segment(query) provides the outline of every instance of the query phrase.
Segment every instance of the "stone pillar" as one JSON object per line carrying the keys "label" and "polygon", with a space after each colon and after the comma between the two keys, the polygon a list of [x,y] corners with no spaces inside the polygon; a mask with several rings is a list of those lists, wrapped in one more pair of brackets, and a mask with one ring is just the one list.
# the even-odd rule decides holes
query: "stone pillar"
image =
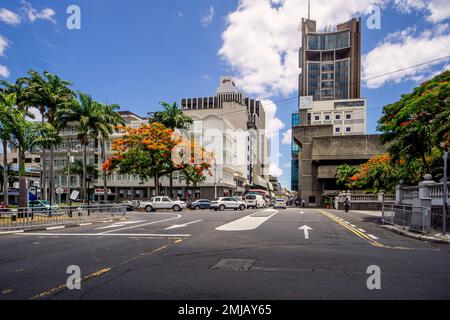
{"label": "stone pillar", "polygon": [[396,199],[395,203],[398,204],[402,204],[403,200],[403,197],[402,188],[404,185],[404,180],[400,180],[398,185],[395,187]]}
{"label": "stone pillar", "polygon": [[378,202],[380,203],[384,203],[385,195],[385,193],[382,189],[378,194]]}
{"label": "stone pillar", "polygon": [[424,227],[429,229],[431,226],[431,215],[432,199],[430,195],[430,185],[436,184],[435,183],[432,179],[432,175],[428,174],[424,176],[424,181],[420,182],[419,185],[419,199],[415,199],[414,201],[414,205],[417,206],[429,208],[428,212],[428,216],[425,222],[425,226]]}

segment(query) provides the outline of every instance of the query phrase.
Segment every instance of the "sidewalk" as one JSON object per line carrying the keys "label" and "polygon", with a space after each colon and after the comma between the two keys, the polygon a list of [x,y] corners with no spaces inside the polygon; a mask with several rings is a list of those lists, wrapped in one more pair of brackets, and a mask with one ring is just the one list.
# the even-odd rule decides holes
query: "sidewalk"
{"label": "sidewalk", "polygon": [[361,213],[362,214],[371,216],[376,217],[380,217],[381,219],[382,215],[382,212],[380,211],[367,211],[355,210],[351,210],[351,212]]}
{"label": "sidewalk", "polygon": [[443,236],[440,232],[433,230],[428,234],[424,234],[413,232],[406,230],[399,226],[389,225],[381,225],[382,228],[393,232],[402,235],[415,239],[423,241],[427,241],[435,243],[448,244],[450,244],[450,235]]}

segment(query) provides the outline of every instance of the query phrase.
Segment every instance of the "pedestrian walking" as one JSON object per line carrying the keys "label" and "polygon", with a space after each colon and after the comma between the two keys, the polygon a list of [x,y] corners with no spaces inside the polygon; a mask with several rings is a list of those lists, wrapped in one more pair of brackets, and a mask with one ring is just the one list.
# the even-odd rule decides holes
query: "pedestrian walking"
{"label": "pedestrian walking", "polygon": [[302,208],[305,208],[306,206],[306,202],[303,198],[302,200]]}
{"label": "pedestrian walking", "polygon": [[350,201],[347,197],[344,202],[344,208],[346,213],[348,213],[350,209]]}

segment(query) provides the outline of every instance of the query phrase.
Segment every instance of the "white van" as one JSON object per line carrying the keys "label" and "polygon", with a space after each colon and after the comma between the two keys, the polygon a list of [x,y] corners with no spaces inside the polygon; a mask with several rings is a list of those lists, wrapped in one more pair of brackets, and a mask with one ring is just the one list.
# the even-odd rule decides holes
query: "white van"
{"label": "white van", "polygon": [[245,196],[245,200],[247,207],[248,208],[252,208],[256,209],[263,208],[266,206],[266,203],[264,199],[261,195],[250,194]]}

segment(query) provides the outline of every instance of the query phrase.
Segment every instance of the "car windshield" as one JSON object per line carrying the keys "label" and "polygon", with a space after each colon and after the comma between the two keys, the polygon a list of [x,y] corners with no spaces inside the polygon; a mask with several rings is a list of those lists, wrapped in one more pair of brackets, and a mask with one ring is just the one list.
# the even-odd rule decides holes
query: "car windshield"
{"label": "car windshield", "polygon": [[255,200],[256,198],[256,196],[254,195],[247,195],[246,198],[248,200]]}

